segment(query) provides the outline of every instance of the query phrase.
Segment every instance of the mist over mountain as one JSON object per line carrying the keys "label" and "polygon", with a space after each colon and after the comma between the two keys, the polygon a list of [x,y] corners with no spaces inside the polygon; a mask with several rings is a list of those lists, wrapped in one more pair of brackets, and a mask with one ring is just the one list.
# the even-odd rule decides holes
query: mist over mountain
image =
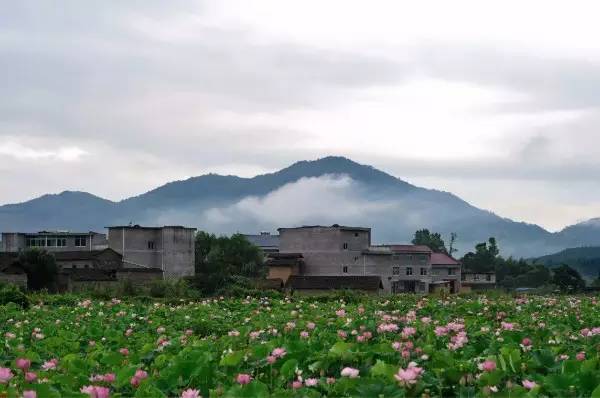
{"label": "mist over mountain", "polygon": [[111,224],[134,223],[151,225],[166,224],[182,224],[217,233],[273,231],[278,227],[311,224],[343,224],[373,227],[373,240],[378,243],[409,242],[416,229],[427,228],[441,233],[447,238],[452,231],[458,233],[458,249],[463,252],[491,236],[498,238],[502,254],[527,257],[538,256],[577,246],[600,245],[600,218],[571,226],[557,233],[551,233],[537,225],[514,221],[475,207],[451,193],[417,187],[370,166],[362,165],[342,157],[328,157],[313,161],[301,161],[277,172],[249,178],[211,174],[168,183],[149,192],[117,202],[106,200],[88,193],[67,191],[54,195],[46,195],[23,203],[0,206],[0,231],[75,230],[100,230]]}

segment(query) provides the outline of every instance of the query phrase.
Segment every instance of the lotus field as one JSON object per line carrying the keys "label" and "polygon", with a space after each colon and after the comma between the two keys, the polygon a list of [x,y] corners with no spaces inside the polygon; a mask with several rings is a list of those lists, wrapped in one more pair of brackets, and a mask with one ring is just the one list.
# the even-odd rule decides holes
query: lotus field
{"label": "lotus field", "polygon": [[136,300],[50,300],[52,304],[39,303],[26,310],[11,305],[0,307],[0,328],[2,339],[0,358],[0,397],[226,397],[307,397],[330,396],[374,397],[495,396],[526,397],[541,396],[579,397],[600,396],[600,305],[595,298],[574,296],[546,297],[426,297],[403,295],[386,297],[350,297],[348,302],[333,297],[217,299],[193,302],[158,303]]}

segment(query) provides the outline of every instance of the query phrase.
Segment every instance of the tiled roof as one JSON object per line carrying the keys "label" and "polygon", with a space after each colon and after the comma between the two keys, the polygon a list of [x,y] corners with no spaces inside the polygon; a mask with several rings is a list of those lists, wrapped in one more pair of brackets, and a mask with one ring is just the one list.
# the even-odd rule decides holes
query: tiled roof
{"label": "tiled roof", "polygon": [[136,268],[131,267],[127,268],[123,268],[116,270],[117,272],[121,273],[125,273],[129,272],[134,273],[163,273],[163,270],[159,268],[150,267],[146,268],[141,268],[143,267]]}
{"label": "tiled roof", "polygon": [[103,250],[94,250],[64,251],[57,251],[52,253],[57,261],[62,261],[85,260],[92,260],[96,258],[100,254],[106,252],[110,252],[119,258],[123,258],[121,254],[113,250],[108,248]]}
{"label": "tiled roof", "polygon": [[70,279],[74,281],[116,281],[116,275],[108,271],[97,269],[63,269],[61,273],[69,276]]}
{"label": "tiled roof", "polygon": [[393,245],[389,245],[392,251],[398,253],[432,253],[432,250],[428,247],[424,245],[403,245],[391,244]]}
{"label": "tiled roof", "polygon": [[344,226],[342,225],[334,224],[330,226],[316,225],[308,225],[297,227],[292,227],[278,228],[278,231],[284,230],[299,229],[311,229],[316,228],[333,229],[337,229],[349,231],[359,231],[366,232],[371,231],[371,228],[363,227]]}
{"label": "tiled roof", "polygon": [[251,235],[253,234],[245,234],[244,237],[251,243],[256,246],[263,248],[279,248],[279,235],[263,234]]}
{"label": "tiled roof", "polygon": [[285,287],[299,290],[308,289],[323,290],[346,289],[372,291],[376,291],[382,288],[381,278],[378,276],[296,276],[294,275],[289,277]]}
{"label": "tiled roof", "polygon": [[443,253],[432,253],[431,256],[431,262],[432,266],[449,265],[454,265],[459,266],[460,262],[453,258]]}

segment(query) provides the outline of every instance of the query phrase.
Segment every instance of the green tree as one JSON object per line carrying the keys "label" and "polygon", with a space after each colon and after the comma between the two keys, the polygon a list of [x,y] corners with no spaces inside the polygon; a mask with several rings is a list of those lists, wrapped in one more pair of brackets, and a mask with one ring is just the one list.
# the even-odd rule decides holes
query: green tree
{"label": "green tree", "polygon": [[498,260],[499,253],[499,249],[497,245],[495,237],[490,237],[488,241],[480,243],[475,246],[475,252],[470,252],[464,255],[461,260],[464,269],[474,272],[488,272],[495,271]]}
{"label": "green tree", "polygon": [[585,286],[585,282],[582,278],[578,271],[565,264],[563,264],[555,268],[551,271],[553,271],[552,283],[558,286],[561,291],[566,292],[575,292],[583,290]]}
{"label": "green tree", "polygon": [[50,290],[54,290],[56,286],[56,282],[58,274],[58,269],[54,256],[46,251],[35,248],[24,250],[19,256],[19,262],[27,274],[28,282],[28,288],[32,290],[38,290],[46,288]]}
{"label": "green tree", "polygon": [[266,273],[266,268],[263,263],[264,253],[256,246],[252,244],[241,234],[235,234],[230,237],[224,236],[218,236],[201,231],[197,233],[195,241],[197,285],[207,293],[213,293],[216,289],[241,278],[265,277]]}
{"label": "green tree", "polygon": [[448,253],[443,240],[440,233],[432,233],[427,229],[416,230],[412,244],[417,245],[424,245],[430,248],[433,252],[440,253]]}

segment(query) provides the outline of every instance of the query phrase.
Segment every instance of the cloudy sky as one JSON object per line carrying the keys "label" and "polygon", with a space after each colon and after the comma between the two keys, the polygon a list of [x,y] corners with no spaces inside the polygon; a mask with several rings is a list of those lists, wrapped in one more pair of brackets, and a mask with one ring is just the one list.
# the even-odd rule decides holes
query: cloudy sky
{"label": "cloudy sky", "polygon": [[452,191],[471,203],[510,218],[537,223],[553,231],[581,220],[600,216],[600,48],[600,3],[572,1],[391,1],[246,1],[71,1],[49,2],[19,0],[0,4],[0,204],[24,201],[48,192],[83,190],[114,200],[143,192],[169,181],[212,172],[250,176],[283,168],[295,161],[339,154],[381,169],[417,185]]}

